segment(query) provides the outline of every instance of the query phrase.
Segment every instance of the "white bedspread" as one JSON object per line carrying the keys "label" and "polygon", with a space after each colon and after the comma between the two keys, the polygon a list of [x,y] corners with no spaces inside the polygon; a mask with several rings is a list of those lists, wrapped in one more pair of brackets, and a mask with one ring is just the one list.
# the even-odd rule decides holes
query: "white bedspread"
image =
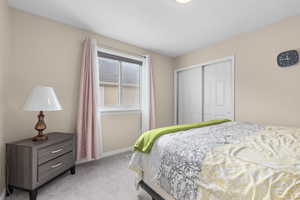
{"label": "white bedspread", "polygon": [[300,200],[300,128],[274,127],[267,127],[256,134],[246,138],[238,144],[231,144],[220,146],[207,154],[202,164],[202,168],[199,177],[200,182],[198,194],[198,200],[233,200],[237,199],[242,200]]}

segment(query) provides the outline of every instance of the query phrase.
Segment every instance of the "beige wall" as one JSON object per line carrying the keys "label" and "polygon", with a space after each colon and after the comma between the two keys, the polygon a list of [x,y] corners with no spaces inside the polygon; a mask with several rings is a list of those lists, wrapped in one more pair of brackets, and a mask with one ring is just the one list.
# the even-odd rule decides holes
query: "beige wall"
{"label": "beige wall", "polygon": [[[135,54],[150,54],[153,59],[155,79],[155,84],[158,85],[156,93],[157,106],[157,121],[159,126],[164,126],[172,123],[173,108],[172,104],[173,98],[172,94],[173,90],[173,67],[171,58],[159,55],[128,44],[59,23],[40,17],[31,15],[14,9],[10,9],[12,18],[12,30],[13,34],[12,45],[12,63],[6,76],[10,88],[6,89],[7,103],[7,108],[5,125],[6,141],[16,140],[21,138],[32,137],[35,133],[33,127],[36,122],[36,117],[37,113],[21,111],[23,104],[32,87],[39,84],[53,86],[60,100],[64,110],[55,112],[46,112],[46,118],[48,127],[47,131],[58,131],[75,132],[76,120],[81,62],[82,47],[82,43],[85,37],[90,36],[97,39],[99,45],[109,48]],[[138,134],[137,132],[140,128],[140,124],[136,122],[137,114],[120,115],[105,115],[102,119],[104,140],[104,151],[110,151],[119,148],[124,148],[132,145]]]}
{"label": "beige wall", "polygon": [[4,155],[5,150],[4,147],[4,131],[3,127],[4,109],[5,108],[4,103],[4,80],[3,82],[5,69],[9,68],[9,62],[8,64],[9,58],[8,59],[9,53],[9,18],[7,0],[0,0],[0,196],[4,190],[5,177],[4,172],[5,174]]}
{"label": "beige wall", "polygon": [[[139,135],[139,131],[141,130],[140,121],[140,114],[138,113],[132,113],[128,114],[121,114],[103,115],[102,120],[103,140],[103,148],[107,151],[111,151],[124,148],[129,147],[128,141],[131,141],[131,145],[134,142]],[[127,134],[124,134],[123,130],[127,130]],[[121,127],[117,128],[117,127],[121,125],[123,125]]]}
{"label": "beige wall", "polygon": [[184,67],[199,63],[203,63],[212,60],[228,56],[235,56],[236,62],[236,120],[242,120],[270,124],[294,126],[300,127],[300,94],[299,90],[300,82],[300,63],[290,68],[279,68],[276,63],[276,58],[279,53],[286,50],[295,49],[300,49],[300,16],[288,18],[276,24],[271,25],[252,33],[245,33],[233,38],[204,49],[200,49],[182,56],[175,58],[175,64],[176,68]]}

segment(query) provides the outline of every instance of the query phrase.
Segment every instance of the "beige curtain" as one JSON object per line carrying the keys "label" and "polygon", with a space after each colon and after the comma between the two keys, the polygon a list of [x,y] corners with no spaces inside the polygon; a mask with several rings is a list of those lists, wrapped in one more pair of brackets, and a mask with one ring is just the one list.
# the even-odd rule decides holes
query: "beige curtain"
{"label": "beige curtain", "polygon": [[148,56],[149,69],[150,83],[150,113],[149,128],[152,129],[156,128],[156,106],[155,95],[155,91],[154,76],[153,67],[150,56]]}
{"label": "beige curtain", "polygon": [[149,55],[145,56],[145,60],[142,71],[142,106],[141,104],[142,112],[142,132],[148,131],[148,130],[156,128],[156,116],[155,103],[156,105],[155,98],[155,92],[154,79],[153,66],[151,58]]}

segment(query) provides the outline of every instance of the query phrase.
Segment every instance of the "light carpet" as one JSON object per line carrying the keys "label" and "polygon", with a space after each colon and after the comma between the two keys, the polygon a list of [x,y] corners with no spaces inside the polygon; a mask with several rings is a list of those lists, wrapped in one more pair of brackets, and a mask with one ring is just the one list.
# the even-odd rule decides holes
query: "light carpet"
{"label": "light carpet", "polygon": [[[141,190],[137,191],[134,185],[134,173],[128,169],[128,165],[131,154],[127,153],[88,163],[77,166],[76,175],[73,176],[68,173],[60,177],[39,190],[38,193],[38,200],[151,200],[151,197]],[[28,192],[24,192],[16,189],[13,194],[9,197],[5,199],[10,200],[29,200]]]}

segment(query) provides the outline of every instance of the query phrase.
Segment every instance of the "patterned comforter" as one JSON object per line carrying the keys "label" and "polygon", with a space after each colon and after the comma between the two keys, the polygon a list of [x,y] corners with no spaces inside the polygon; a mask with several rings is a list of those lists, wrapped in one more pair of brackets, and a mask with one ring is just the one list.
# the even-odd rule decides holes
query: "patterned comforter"
{"label": "patterned comforter", "polygon": [[216,147],[227,144],[238,144],[244,137],[253,135],[264,128],[264,126],[242,122],[229,122],[222,124],[173,133],[173,134],[164,135],[157,140],[151,150],[150,154],[144,154],[139,152],[135,152],[132,157],[129,166],[130,168],[138,173],[139,179],[143,179],[143,170],[145,166],[149,167],[154,175],[153,182],[159,186],[176,199],[179,200],[196,200],[199,186],[199,174],[201,170],[202,163],[207,153],[214,149]]}

